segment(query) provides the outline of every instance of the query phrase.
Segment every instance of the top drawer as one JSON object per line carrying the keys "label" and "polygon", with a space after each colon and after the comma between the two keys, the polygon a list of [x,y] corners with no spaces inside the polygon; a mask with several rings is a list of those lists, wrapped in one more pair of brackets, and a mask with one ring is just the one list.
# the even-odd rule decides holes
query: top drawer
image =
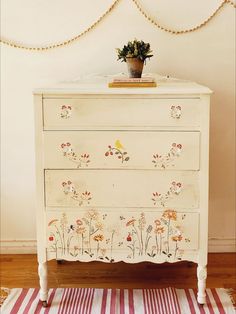
{"label": "top drawer", "polygon": [[200,123],[200,98],[181,99],[173,98],[157,99],[137,98],[139,99],[129,98],[78,98],[74,99],[44,99],[43,104],[44,130],[69,130],[92,129],[110,129],[123,128],[127,129],[131,128],[150,127],[197,127]]}

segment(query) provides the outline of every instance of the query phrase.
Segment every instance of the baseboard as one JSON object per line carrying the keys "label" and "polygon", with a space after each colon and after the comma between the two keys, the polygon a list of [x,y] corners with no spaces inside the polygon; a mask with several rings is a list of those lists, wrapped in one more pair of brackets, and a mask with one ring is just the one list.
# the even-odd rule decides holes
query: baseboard
{"label": "baseboard", "polygon": [[[37,244],[36,240],[2,240],[0,243],[1,247],[0,252],[2,254],[35,254],[37,251]],[[232,252],[236,252],[236,239],[234,238],[210,238],[208,244],[208,249],[210,253],[217,253]]]}
{"label": "baseboard", "polygon": [[35,254],[37,251],[37,244],[36,240],[4,240],[0,241],[0,247],[1,245],[0,252],[2,254]]}
{"label": "baseboard", "polygon": [[236,238],[209,238],[208,243],[208,251],[211,253],[221,253],[232,252],[236,252]]}

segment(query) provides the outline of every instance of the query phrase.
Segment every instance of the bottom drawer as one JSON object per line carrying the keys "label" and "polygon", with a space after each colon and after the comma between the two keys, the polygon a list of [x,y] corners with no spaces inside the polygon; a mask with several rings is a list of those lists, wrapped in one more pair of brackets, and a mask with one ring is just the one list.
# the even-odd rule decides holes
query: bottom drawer
{"label": "bottom drawer", "polygon": [[129,263],[148,260],[156,263],[167,261],[171,262],[185,259],[189,252],[198,249],[198,233],[199,213],[192,213],[178,212],[171,209],[167,209],[162,211],[134,210],[116,209],[112,210],[102,210],[92,209],[85,211],[51,211],[47,212],[47,243],[48,259],[58,259],[87,261],[98,260],[108,262],[125,261]]}

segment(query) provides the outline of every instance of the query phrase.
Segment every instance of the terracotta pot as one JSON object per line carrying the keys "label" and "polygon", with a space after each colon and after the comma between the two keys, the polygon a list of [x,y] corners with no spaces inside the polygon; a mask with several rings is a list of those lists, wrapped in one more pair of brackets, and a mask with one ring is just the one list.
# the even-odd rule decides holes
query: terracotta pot
{"label": "terracotta pot", "polygon": [[144,62],[138,58],[126,58],[126,61],[128,69],[129,77],[132,78],[141,78],[142,74],[142,73]]}

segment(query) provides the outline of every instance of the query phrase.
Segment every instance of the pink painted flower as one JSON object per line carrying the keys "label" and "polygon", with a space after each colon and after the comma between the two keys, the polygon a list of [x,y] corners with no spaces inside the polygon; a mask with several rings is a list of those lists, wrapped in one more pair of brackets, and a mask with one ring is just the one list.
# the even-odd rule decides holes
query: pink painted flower
{"label": "pink painted flower", "polygon": [[158,219],[153,222],[158,226],[159,225],[161,225],[161,221]]}
{"label": "pink painted flower", "polygon": [[78,219],[76,221],[77,226],[78,225],[82,225],[83,224],[82,220]]}

